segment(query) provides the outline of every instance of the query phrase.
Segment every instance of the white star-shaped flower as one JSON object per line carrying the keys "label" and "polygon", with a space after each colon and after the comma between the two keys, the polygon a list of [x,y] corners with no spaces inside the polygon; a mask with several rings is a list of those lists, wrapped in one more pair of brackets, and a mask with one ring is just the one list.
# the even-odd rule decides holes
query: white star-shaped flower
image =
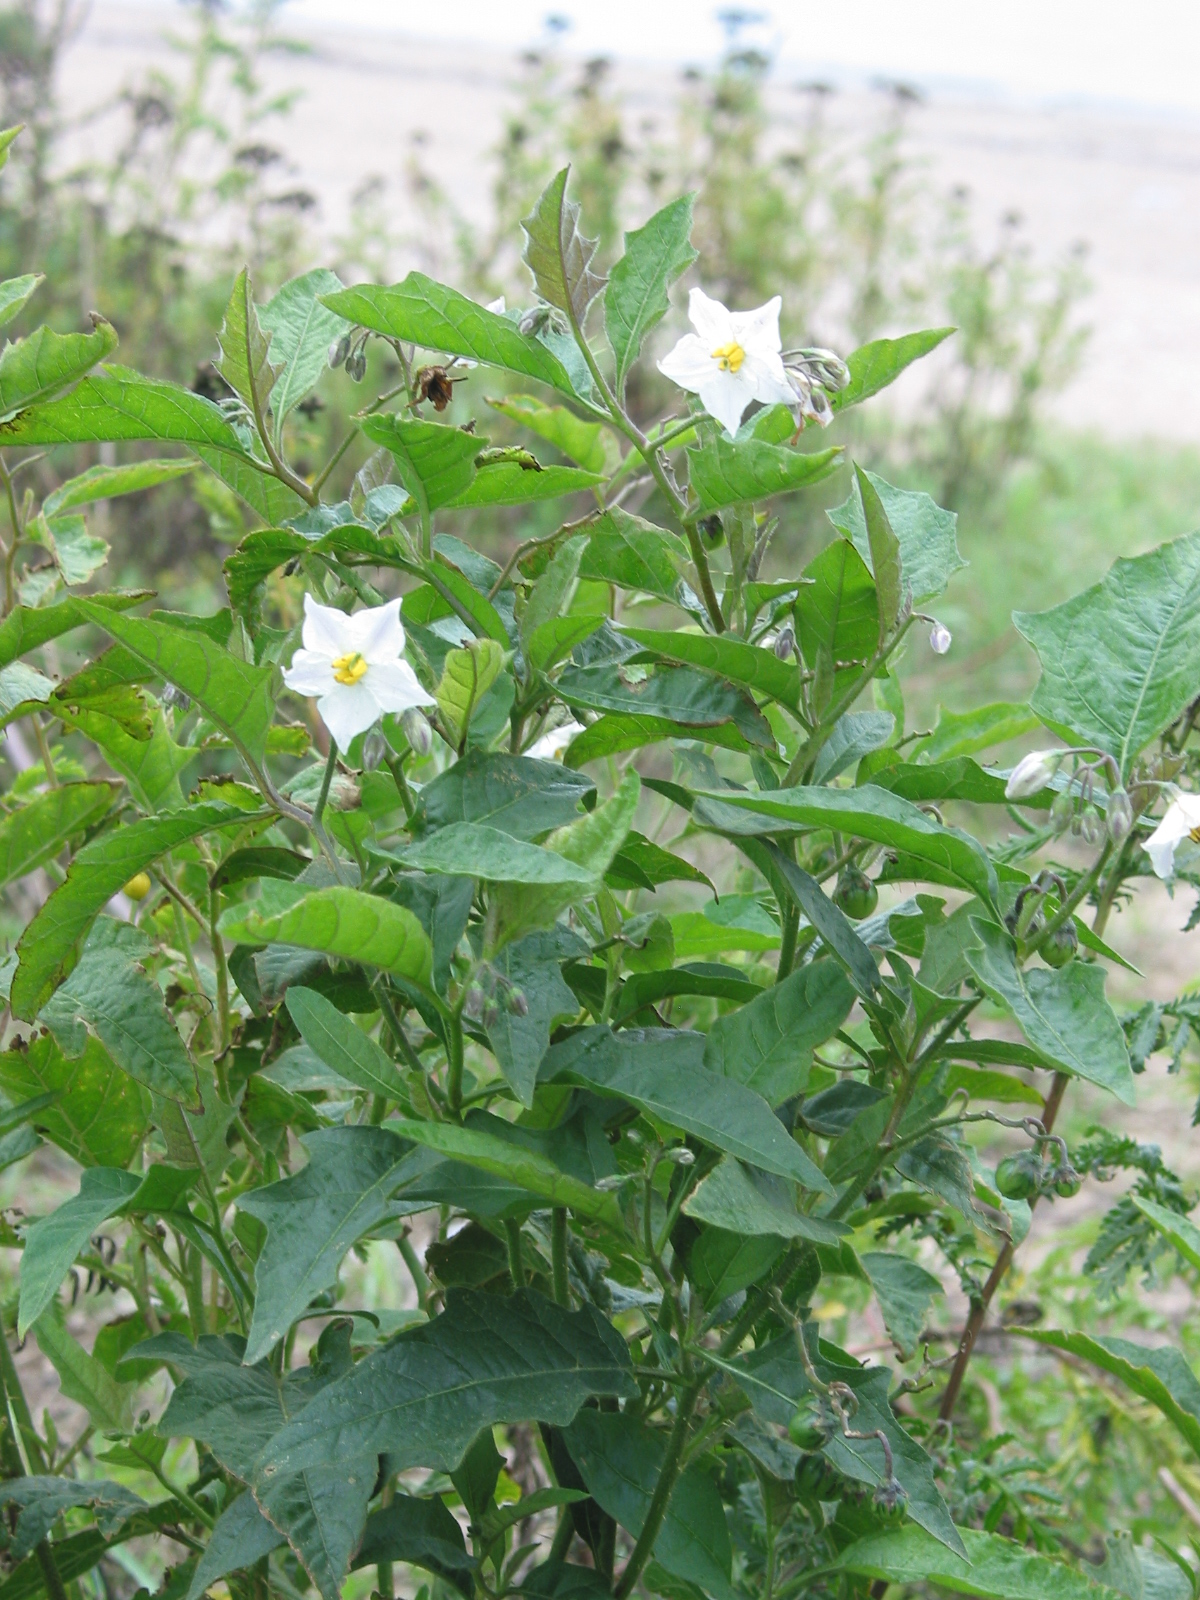
{"label": "white star-shaped flower", "polygon": [[402,713],[409,708],[435,704],[432,698],[421,686],[409,664],[402,657],[406,637],[399,616],[400,600],[349,615],[337,609],[319,604],[306,594],[302,644],[282,676],[287,687],[300,695],[317,698],[317,708],[337,747],[344,751],[358,734],[367,731],[384,713]]}
{"label": "white star-shaped flower", "polygon": [[1144,845],[1155,872],[1162,879],[1170,878],[1174,870],[1174,859],[1177,847],[1186,839],[1200,845],[1200,794],[1178,793],[1169,806],[1162,820]]}
{"label": "white star-shaped flower", "polygon": [[689,295],[689,319],[696,332],[684,336],[658,365],[663,374],[684,389],[698,394],[706,410],[723,425],[728,435],[734,435],[748,406],[754,401],[792,405],[797,399],[783,369],[779,328],[780,296],[751,312],[732,312],[695,286]]}

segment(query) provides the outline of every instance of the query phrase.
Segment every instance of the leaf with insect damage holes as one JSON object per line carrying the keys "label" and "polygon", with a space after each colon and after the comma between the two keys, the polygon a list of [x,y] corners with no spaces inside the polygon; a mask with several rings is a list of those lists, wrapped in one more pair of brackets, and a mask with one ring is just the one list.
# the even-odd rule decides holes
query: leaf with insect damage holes
{"label": "leaf with insect damage holes", "polygon": [[591,303],[604,287],[605,278],[592,269],[598,242],[582,234],[579,227],[580,203],[565,198],[570,167],[564,167],[547,185],[530,215],[522,220],[526,243],[522,258],[532,272],[538,293],[548,304],[566,313],[579,328],[583,329]]}

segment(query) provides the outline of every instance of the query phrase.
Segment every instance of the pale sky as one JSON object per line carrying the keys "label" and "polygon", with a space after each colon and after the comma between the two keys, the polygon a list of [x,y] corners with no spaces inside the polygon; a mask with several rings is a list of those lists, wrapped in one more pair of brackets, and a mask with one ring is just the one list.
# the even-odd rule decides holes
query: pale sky
{"label": "pale sky", "polygon": [[[747,36],[772,45],[789,69],[854,77],[885,75],[928,85],[975,87],[1043,100],[1097,100],[1200,113],[1200,0],[767,0],[753,9],[765,19]],[[430,0],[289,0],[284,17],[522,49],[538,42],[546,15],[555,11],[573,21],[563,44],[572,51],[676,62],[709,60],[721,49],[720,0]]]}

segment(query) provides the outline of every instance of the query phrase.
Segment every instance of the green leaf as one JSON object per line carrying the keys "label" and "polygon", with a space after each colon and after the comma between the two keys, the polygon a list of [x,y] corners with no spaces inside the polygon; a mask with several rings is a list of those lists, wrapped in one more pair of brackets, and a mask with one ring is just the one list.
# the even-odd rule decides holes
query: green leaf
{"label": "green leaf", "polygon": [[528,661],[536,671],[547,673],[597,630],[607,620],[602,614],[592,615],[569,615],[552,619],[535,629],[529,639],[526,651]]}
{"label": "green leaf", "polygon": [[44,445],[148,439],[171,440],[246,457],[237,434],[218,406],[196,393],[167,382],[145,378],[131,369],[112,365],[79,383],[70,394],[37,406],[0,427],[0,440],[11,445]]}
{"label": "green leaf", "polygon": [[628,371],[637,359],[647,334],[669,310],[668,289],[699,256],[690,243],[695,194],[684,194],[656,212],[642,228],[624,233],[625,253],[612,270],[605,294],[605,329],[616,360],[616,385],[618,394],[623,395]]}
{"label": "green leaf", "polygon": [[604,1026],[585,1028],[549,1049],[539,1069],[540,1082],[568,1081],[625,1100],[647,1113],[757,1167],[826,1193],[833,1192],[821,1172],[785,1130],[762,1097],[739,1082],[705,1068],[703,1035],[665,1029],[612,1031]]}
{"label": "green leaf", "polygon": [[906,747],[908,759],[934,763],[962,756],[974,756],[1012,739],[1020,738],[1036,729],[1039,721],[1024,703],[997,702],[960,714],[939,707],[938,718],[932,733]]}
{"label": "green leaf", "polygon": [[81,378],[117,346],[117,335],[111,323],[93,313],[93,333],[60,335],[43,326],[17,343],[6,343],[0,353],[0,423],[6,422],[18,413],[47,400]]}
{"label": "green leaf", "polygon": [[[831,829],[902,852],[916,863],[929,865],[932,882],[949,881],[971,891],[986,903],[994,903],[998,891],[994,869],[983,848],[965,832],[939,824],[914,805],[869,783],[854,789],[803,787],[751,793],[731,790],[699,791],[693,815],[696,820],[730,833],[802,832],[811,829]],[[738,814],[756,813],[754,822],[738,822]]]}
{"label": "green leaf", "polygon": [[1094,1338],[1084,1333],[1025,1328],[1017,1330],[1021,1336],[1089,1362],[1119,1379],[1132,1391],[1153,1404],[1175,1427],[1194,1453],[1200,1456],[1200,1384],[1182,1352],[1171,1346],[1152,1348],[1115,1337]]}
{"label": "green leaf", "polygon": [[414,815],[414,829],[425,833],[459,822],[484,824],[521,839],[531,839],[579,818],[581,799],[596,788],[593,783],[554,763],[500,753],[486,753],[471,749],[464,758],[440,774],[421,790]]}
{"label": "green leaf", "polygon": [[[822,786],[866,756],[886,746],[894,731],[896,720],[893,714],[887,711],[847,712],[838,719],[818,756],[813,772],[814,785]],[[892,788],[891,783],[883,783],[884,787]]]}
{"label": "green leaf", "polygon": [[20,1340],[54,1297],[80,1250],[104,1221],[121,1209],[137,1190],[141,1181],[134,1174],[117,1169],[100,1167],[83,1171],[79,1193],[28,1227],[21,1259],[18,1322],[18,1336]]}
{"label": "green leaf", "polygon": [[533,586],[520,621],[520,638],[527,653],[530,636],[541,626],[559,619],[569,607],[576,588],[582,555],[587,541],[583,535],[577,535],[565,541],[557,550]]}
{"label": "green leaf", "polygon": [[114,789],[107,783],[68,783],[33,798],[25,805],[0,819],[0,884],[6,884],[25,875],[57,854],[71,836],[91,828],[107,814],[115,799]]}
{"label": "green leaf", "polygon": [[1070,744],[1092,744],[1112,755],[1126,778],[1138,753],[1177,719],[1193,699],[1200,668],[1200,533],[1193,533],[1136,558],[1118,560],[1101,582],[1047,612],[1014,614],[1014,624],[1035,649],[1043,672],[1029,704],[1044,724]]}
{"label": "green leaf", "polygon": [[11,1000],[14,1017],[31,1021],[76,962],[80,945],[104,905],[136,874],[180,844],[214,828],[245,825],[245,813],[222,803],[193,804],[188,810],[126,824],[93,839],[75,854],[63,883],[53,892],[27,927],[17,945],[19,964],[12,983]]}
{"label": "green leaf", "polygon": [[435,689],[435,696],[440,712],[456,742],[461,743],[474,713],[502,670],[505,658],[504,646],[490,638],[473,640],[468,648],[450,650],[446,657],[441,678]]}
{"label": "green leaf", "polygon": [[214,1525],[207,1543],[193,1574],[184,1600],[199,1600],[211,1586],[231,1573],[248,1569],[287,1541],[283,1535],[264,1517],[250,1492],[244,1492],[226,1505]]}
{"label": "green leaf", "polygon": [[836,539],[805,568],[804,576],[812,581],[800,588],[795,604],[798,641],[807,667],[816,668],[826,687],[817,708],[822,711],[835,691],[858,675],[877,647],[879,632],[879,612],[874,581],[863,559],[848,540]]}
{"label": "green leaf", "polygon": [[288,519],[300,516],[309,509],[304,499],[255,458],[241,450],[236,451],[194,442],[191,447],[202,462],[270,526],[276,526]]}
{"label": "green leaf", "polygon": [[1155,1225],[1183,1257],[1193,1266],[1200,1267],[1200,1230],[1187,1218],[1157,1203],[1150,1201],[1135,1193],[1130,1193],[1129,1198],[1134,1206]]}
{"label": "green leaf", "polygon": [[909,334],[897,339],[882,339],[870,342],[850,354],[847,364],[850,370],[850,383],[846,388],[830,397],[834,410],[841,410],[865,400],[891,384],[910,364],[928,354],[956,331],[952,326]]}
{"label": "green leaf", "polygon": [[38,1015],[70,1056],[82,1053],[88,1034],[94,1034],[121,1069],[152,1092],[198,1109],[200,1104],[195,1069],[187,1049],[167,1011],[160,988],[136,961],[134,953],[107,936],[107,918],[97,926],[79,960]]}
{"label": "green leaf", "polygon": [[278,370],[267,354],[271,338],[263,333],[254,303],[248,268],[244,267],[236,278],[225,312],[219,338],[221,357],[217,365],[224,379],[250,408],[265,419]]}
{"label": "green leaf", "polygon": [[52,1035],[35,1037],[25,1050],[10,1050],[0,1054],[0,1088],[18,1100],[50,1094],[53,1102],[35,1115],[36,1126],[52,1141],[83,1166],[125,1167],[141,1144],[149,1119],[149,1098],[145,1091],[117,1067],[98,1040],[89,1035],[82,1056],[67,1058]]}
{"label": "green leaf", "polygon": [[312,989],[293,984],[288,986],[285,997],[286,1007],[302,1038],[316,1056],[340,1076],[367,1092],[391,1099],[407,1100],[407,1091],[398,1070],[383,1048],[346,1017],[328,998]]}
{"label": "green leaf", "polygon": [[967,1528],[958,1530],[965,1554],[959,1555],[918,1526],[908,1525],[862,1538],[841,1553],[833,1563],[835,1569],[888,1583],[929,1585],[991,1600],[1117,1600],[1117,1592],[1056,1560],[1032,1553],[1011,1539]]}
{"label": "green leaf", "polygon": [[[888,1398],[892,1374],[886,1366],[863,1367],[835,1347],[818,1341],[815,1324],[807,1324],[805,1335],[813,1367],[823,1383],[840,1382],[851,1388],[859,1404],[852,1423],[855,1430],[872,1436],[877,1428],[885,1432],[892,1449],[895,1476],[908,1495],[907,1515],[921,1528],[956,1554],[963,1551],[962,1538],[937,1487],[930,1458],[895,1419]],[[786,1335],[727,1365],[760,1416],[768,1422],[785,1427],[811,1389],[792,1333]],[[859,1483],[875,1486],[885,1481],[883,1450],[877,1438],[851,1439],[836,1432],[822,1451],[839,1471]]]}
{"label": "green leaf", "polygon": [[725,634],[718,636],[688,631],[665,631],[623,627],[620,635],[633,640],[657,657],[700,668],[795,709],[799,706],[800,678],[798,667],[780,660],[772,650],[761,648]]}
{"label": "green leaf", "polygon": [[425,569],[430,584],[442,593],[444,599],[453,601],[453,609],[463,616],[476,635],[493,639],[507,652],[512,642],[498,612],[491,602],[464,573],[446,551],[446,546],[459,542],[440,536],[435,542],[435,566]]}
{"label": "green leaf", "polygon": [[431,975],[432,953],[430,943],[416,918],[401,906],[353,888],[336,886],[304,893],[280,911],[264,909],[261,901],[230,906],[220,918],[219,929],[236,942],[258,945],[280,942],[363,963],[426,985]]}
{"label": "green leaf", "polygon": [[535,503],[593,489],[604,481],[603,475],[573,467],[551,465],[534,469],[516,461],[502,461],[482,464],[469,485],[450,502],[457,508]]}
{"label": "green leaf", "polygon": [[751,437],[733,440],[720,435],[706,445],[688,451],[690,485],[701,512],[707,514],[732,505],[763,499],[816,483],[834,471],[841,461],[842,446],[813,452],[799,450]]}
{"label": "green leaf", "polygon": [[125,1487],[107,1479],[84,1482],[54,1476],[26,1476],[0,1484],[0,1505],[21,1507],[8,1554],[13,1562],[19,1563],[47,1536],[62,1513],[69,1508],[87,1506],[92,1510],[102,1533],[107,1536],[115,1534],[133,1514],[146,1509],[144,1500]]}
{"label": "green leaf", "polygon": [[872,492],[898,542],[904,580],[917,604],[942,594],[951,576],[967,564],[959,554],[956,537],[957,514],[941,509],[927,493],[896,488],[877,475],[857,469],[856,493],[826,513],[833,526],[853,544],[878,576],[869,533],[870,519],[864,515],[864,504]]}
{"label": "green leaf", "polygon": [[352,324],[425,348],[472,359],[535,379],[574,399],[575,389],[563,364],[538,340],[522,335],[512,321],[485,309],[456,291],[414,270],[400,283],[389,288],[364,285],[321,296],[322,303]]}
{"label": "green leaf", "polygon": [[68,514],[36,521],[29,531],[39,535],[39,541],[50,551],[64,584],[68,586],[78,586],[89,581],[96,571],[106,562],[110,547],[104,539],[89,533],[86,521],[82,516]]}
{"label": "green leaf", "polygon": [[353,1564],[356,1569],[385,1562],[403,1562],[435,1573],[470,1600],[475,1591],[476,1562],[467,1554],[461,1527],[438,1495],[422,1498],[401,1494],[368,1517],[362,1542]]}
{"label": "green leaf", "polygon": [[[599,717],[571,742],[563,756],[564,766],[578,768],[603,757],[672,739],[696,739],[696,729],[661,716],[626,714],[607,714]],[[704,727],[703,736],[705,744],[747,753],[756,748],[759,741],[748,742],[733,722]]]}
{"label": "green leaf", "polygon": [[144,619],[120,615],[82,600],[83,615],[109,633],[111,637],[195,701],[214,725],[255,764],[265,756],[267,735],[274,717],[273,670],[239,659],[198,629],[180,627],[159,618]]}
{"label": "green leaf", "polygon": [[117,1382],[99,1360],[87,1352],[66,1330],[62,1308],[57,1300],[52,1300],[32,1328],[41,1353],[56,1369],[62,1394],[85,1408],[95,1428],[102,1432],[126,1432],[131,1428],[134,1385]]}
{"label": "green leaf", "polygon": [[[7,326],[21,311],[37,288],[44,280],[44,274],[37,273],[20,276],[0,283],[0,328]],[[4,160],[5,152],[0,148],[0,164]]]}
{"label": "green leaf", "polygon": [[762,1278],[789,1247],[784,1237],[768,1234],[745,1236],[704,1225],[687,1255],[687,1274],[708,1305],[716,1307]]}
{"label": "green leaf", "polygon": [[[159,1425],[160,1433],[198,1438],[208,1444],[221,1464],[244,1482],[252,1476],[255,1458],[289,1418],[301,1417],[312,1396],[351,1371],[348,1328],[345,1323],[329,1326],[320,1338],[309,1369],[290,1372],[280,1381],[265,1362],[253,1367],[241,1365],[242,1341],[204,1337],[196,1348],[177,1334],[163,1334],[135,1348],[135,1356],[167,1360],[187,1374],[175,1389]],[[306,1470],[272,1475],[256,1486],[255,1498],[268,1520],[282,1532],[318,1586],[324,1600],[337,1600],[340,1583],[360,1538],[377,1470],[374,1453],[348,1452],[335,1463],[316,1462]]]}
{"label": "green leaf", "polygon": [[859,1254],[859,1259],[875,1293],[887,1329],[902,1359],[907,1361],[915,1353],[926,1325],[926,1316],[933,1301],[944,1293],[940,1280],[913,1261],[895,1253],[873,1251]]}
{"label": "green leaf", "polygon": [[258,313],[258,321],[270,339],[271,360],[281,368],[270,400],[276,421],[276,438],[280,437],[284,420],[313,388],[328,369],[329,345],[347,329],[345,320],[322,303],[321,297],[338,293],[343,287],[335,272],[321,267],[288,281]]}
{"label": "green leaf", "polygon": [[580,577],[648,593],[677,604],[680,591],[680,569],[688,557],[687,545],[678,536],[618,507],[610,507],[585,527],[589,540],[580,567]]}
{"label": "green leaf", "polygon": [[322,1463],[333,1463],[365,1453],[387,1453],[393,1473],[419,1466],[445,1471],[454,1470],[482,1428],[531,1419],[565,1427],[591,1395],[637,1396],[624,1341],[590,1305],[571,1313],[527,1288],[507,1297],[468,1291],[448,1290],[445,1311],[428,1323],[400,1334],[318,1395],[300,1416],[272,1438],[256,1466],[256,1488],[277,1476]]}
{"label": "green leaf", "polygon": [[1075,961],[1062,968],[1019,968],[1009,934],[995,924],[973,916],[970,923],[978,943],[965,954],[972,971],[986,992],[1013,1015],[1031,1045],[1045,1060],[1047,1067],[1086,1079],[1109,1091],[1130,1106],[1135,1100],[1135,1090],[1124,1033],[1104,994],[1106,972],[1098,965]]}
{"label": "green leaf", "polygon": [[137,803],[148,812],[176,810],[184,803],[178,776],[196,755],[195,751],[174,741],[162,709],[156,707],[150,714],[150,738],[142,739],[134,736],[117,721],[84,703],[73,711],[56,709],[56,714],[95,744],[111,767],[125,779]]}
{"label": "green leaf", "polygon": [[269,1355],[314,1298],[335,1285],[341,1261],[350,1248],[388,1216],[390,1198],[399,1181],[396,1171],[407,1147],[396,1135],[379,1127],[345,1126],[322,1129],[301,1140],[309,1161],[299,1173],[238,1197],[238,1209],[258,1218],[266,1227],[266,1239],[255,1265],[256,1300],[243,1361],[250,1366]]}
{"label": "green leaf", "polygon": [[489,899],[489,956],[522,934],[552,923],[563,909],[580,901],[588,891],[598,892],[614,857],[628,833],[640,799],[640,777],[632,767],[625,774],[614,794],[591,811],[552,833],[545,839],[543,848],[586,872],[589,881],[585,887],[571,881],[537,888],[514,885],[497,886]]}
{"label": "green leaf", "polygon": [[[82,609],[84,602],[80,599],[72,597],[42,608],[16,607],[0,625],[0,666],[6,666],[17,658],[74,628],[85,624],[91,619]],[[137,592],[90,596],[86,604],[121,610],[139,605],[150,597],[150,590]]]}
{"label": "green leaf", "polygon": [[695,1188],[683,1204],[686,1215],[733,1235],[744,1237],[770,1236],[785,1239],[804,1239],[824,1244],[835,1244],[847,1230],[843,1224],[799,1213],[789,1183],[727,1155]]}
{"label": "green leaf", "polygon": [[397,474],[425,519],[437,509],[453,502],[468,489],[476,475],[476,458],[488,440],[457,428],[419,418],[394,415],[377,415],[364,418],[360,426],[369,439],[389,450],[396,463]]}
{"label": "green leaf", "polygon": [[572,1020],[579,1012],[579,1002],[562,977],[561,960],[586,953],[587,947],[566,929],[556,929],[532,933],[502,950],[493,965],[522,993],[526,1009],[522,1014],[514,1011],[501,993],[498,1018],[487,1026],[488,1038],[503,1074],[523,1105],[532,1107],[538,1067],[548,1047],[551,1033],[558,1023]]}
{"label": "green leaf", "polygon": [[[582,1410],[563,1436],[568,1449],[595,1502],[634,1537],[641,1533],[667,1449],[666,1431],[651,1429],[631,1415]],[[734,1600],[736,1592],[730,1581],[732,1550],[724,1508],[712,1477],[698,1461],[683,1469],[672,1491],[654,1548],[656,1558],[668,1572],[698,1585],[715,1600]]]}
{"label": "green leaf", "polygon": [[526,238],[522,259],[531,271],[538,293],[546,303],[566,313],[580,330],[584,328],[591,303],[604,287],[604,278],[592,269],[598,242],[583,235],[579,227],[580,203],[565,199],[570,167],[564,167],[547,185],[529,216],[521,219]]}
{"label": "green leaf", "polygon": [[814,1049],[827,1040],[843,1025],[855,999],[855,992],[835,963],[825,959],[800,968],[740,1008],[718,1018],[707,1032],[703,1065],[754,1090],[775,1107],[802,1092],[807,1083]]}
{"label": "green leaf", "polygon": [[539,435],[586,471],[604,476],[611,474],[620,462],[620,449],[611,432],[601,423],[582,419],[566,407],[548,405],[532,395],[510,394],[500,398],[488,398],[488,405]]}
{"label": "green leaf", "polygon": [[82,505],[139,492],[192,473],[196,463],[186,459],[173,458],[160,460],[145,460],[122,465],[97,465],[68,480],[47,496],[42,505],[43,514],[49,518]]}
{"label": "green leaf", "polygon": [[628,670],[615,662],[587,667],[567,666],[557,682],[558,694],[573,708],[611,712],[630,718],[657,719],[676,726],[707,730],[731,723],[741,738],[751,744],[775,751],[776,743],[768,722],[743,690],[692,667],[666,667],[655,670],[640,681],[628,682]]}
{"label": "green leaf", "polygon": [[692,863],[652,842],[639,833],[631,831],[606,874],[606,882],[611,887],[622,889],[641,888],[653,890],[665,882],[692,882],[704,884],[716,893],[712,881]]}
{"label": "green leaf", "polygon": [[854,471],[868,549],[859,553],[869,556],[869,562],[876,585],[876,594],[879,611],[879,642],[881,649],[897,620],[904,597],[904,573],[902,568],[901,547],[876,488],[869,477],[855,464]]}
{"label": "green leaf", "polygon": [[476,1111],[465,1126],[450,1123],[392,1121],[389,1125],[404,1137],[457,1162],[476,1167],[552,1205],[564,1206],[617,1232],[623,1232],[620,1209],[614,1194],[596,1189],[556,1165],[548,1156],[515,1140],[509,1133],[510,1124]]}
{"label": "green leaf", "polygon": [[405,865],[425,872],[477,878],[488,882],[539,885],[577,885],[586,890],[594,881],[594,874],[549,849],[522,841],[487,825],[474,823],[453,823],[406,849],[401,858]]}

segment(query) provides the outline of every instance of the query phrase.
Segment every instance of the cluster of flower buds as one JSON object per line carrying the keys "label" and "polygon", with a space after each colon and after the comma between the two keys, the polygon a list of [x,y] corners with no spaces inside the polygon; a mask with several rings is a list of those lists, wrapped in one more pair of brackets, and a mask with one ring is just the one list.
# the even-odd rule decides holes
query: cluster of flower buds
{"label": "cluster of flower buds", "polygon": [[347,373],[355,383],[362,381],[366,371],[365,345],[368,335],[364,331],[355,346],[355,331],[351,330],[332,342],[328,351],[328,365],[335,369],[344,365]]}
{"label": "cluster of flower buds", "polygon": [[484,962],[476,970],[467,988],[462,1011],[471,1021],[482,1022],[485,1029],[492,1029],[504,1013],[519,1017],[528,1016],[528,1002],[522,989],[490,963]]}
{"label": "cluster of flower buds", "polygon": [[[1130,796],[1122,784],[1115,761],[1107,754],[1089,749],[1035,750],[1024,756],[1013,769],[1006,783],[1005,794],[1008,800],[1030,799],[1052,783],[1063,761],[1069,757],[1077,762],[1082,755],[1097,757],[1078,766],[1066,790],[1056,796],[1050,811],[1050,824],[1059,833],[1070,830],[1090,845],[1098,844],[1106,835],[1114,846],[1120,846],[1130,834],[1135,820],[1135,809]],[[1102,814],[1095,801],[1095,778],[1101,768],[1105,769],[1110,788]]]}
{"label": "cluster of flower buds", "polygon": [[518,324],[518,331],[524,336],[535,336],[548,331],[565,335],[569,330],[564,318],[552,307],[546,304],[538,304],[528,310],[522,315]]}
{"label": "cluster of flower buds", "polygon": [[799,426],[811,420],[824,428],[833,421],[834,414],[828,396],[847,387],[850,381],[850,372],[845,363],[833,352],[818,348],[810,348],[788,353],[784,360],[784,370],[787,382],[795,397],[792,409]]}

